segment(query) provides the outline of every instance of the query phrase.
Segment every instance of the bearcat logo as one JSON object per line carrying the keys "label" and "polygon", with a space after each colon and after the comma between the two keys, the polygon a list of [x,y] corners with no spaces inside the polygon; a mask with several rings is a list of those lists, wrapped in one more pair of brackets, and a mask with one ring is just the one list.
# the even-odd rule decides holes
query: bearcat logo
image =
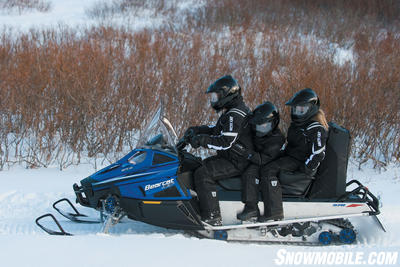
{"label": "bearcat logo", "polygon": [[144,190],[146,191],[157,188],[162,187],[162,188],[166,188],[174,184],[174,178],[171,178],[171,179],[157,183],[153,184],[150,184],[146,185]]}

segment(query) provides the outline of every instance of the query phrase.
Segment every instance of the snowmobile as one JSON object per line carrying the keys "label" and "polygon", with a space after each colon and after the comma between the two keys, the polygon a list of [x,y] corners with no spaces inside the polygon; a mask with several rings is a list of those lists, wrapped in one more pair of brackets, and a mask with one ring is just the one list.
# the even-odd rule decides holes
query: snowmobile
{"label": "snowmobile", "polygon": [[[103,223],[103,231],[106,232],[126,216],[130,219],[166,228],[183,230],[195,236],[222,240],[264,242],[295,243],[317,245],[325,245],[339,243],[350,244],[356,240],[356,230],[349,219],[364,216],[372,216],[385,232],[378,218],[380,204],[379,199],[357,180],[346,182],[346,178],[350,140],[350,135],[347,130],[333,123],[329,123],[330,127],[325,160],[321,164],[315,177],[308,176],[303,173],[281,173],[279,178],[282,186],[284,219],[278,221],[256,222],[240,222],[235,215],[243,210],[244,205],[241,201],[241,178],[237,177],[219,181],[219,194],[223,226],[213,226],[201,221],[197,196],[193,181],[193,171],[202,164],[202,160],[185,150],[188,143],[184,138],[178,141],[175,130],[165,116],[161,105],[140,137],[136,148],[118,161],[80,181],[80,185],[75,183],[73,187],[76,197],[76,202],[83,206],[95,209],[100,212],[100,218],[90,218],[83,214],[66,198],[57,201],[52,205],[58,213],[72,221],[80,223]],[[52,214],[46,214],[36,219],[36,224],[50,235],[69,235]],[[40,221],[48,216],[57,223],[58,230],[52,230],[44,226]],[[63,201],[72,208],[70,213],[59,207]],[[261,200],[258,208],[263,209]]]}

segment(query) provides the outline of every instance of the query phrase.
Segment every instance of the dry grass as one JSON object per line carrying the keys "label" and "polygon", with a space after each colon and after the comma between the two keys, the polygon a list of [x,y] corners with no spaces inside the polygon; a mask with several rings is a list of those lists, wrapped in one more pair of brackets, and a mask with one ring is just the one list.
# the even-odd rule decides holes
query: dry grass
{"label": "dry grass", "polygon": [[[58,164],[60,168],[79,162],[82,156],[105,158],[112,162],[124,148],[135,146],[135,133],[146,124],[150,113],[162,99],[167,106],[167,114],[180,133],[190,125],[209,122],[217,118],[206,102],[204,91],[211,82],[224,74],[231,73],[238,79],[243,88],[246,102],[252,107],[267,100],[274,102],[281,109],[283,129],[288,125],[288,114],[284,102],[297,90],[307,87],[315,89],[320,96],[328,118],[350,129],[355,140],[352,152],[359,160],[372,159],[379,166],[394,160],[400,161],[400,41],[398,22],[390,18],[398,4],[394,1],[380,7],[380,1],[368,1],[367,7],[354,0],[351,8],[364,8],[358,13],[349,11],[348,1],[282,1],[252,1],[250,6],[243,1],[226,0],[207,3],[203,11],[187,14],[187,23],[178,29],[167,25],[161,29],[136,32],[117,28],[101,27],[77,30],[63,28],[45,31],[33,31],[15,36],[5,30],[0,37],[0,165],[23,162],[32,167]],[[351,47],[355,58],[353,62],[338,64],[329,43],[335,40],[339,44],[346,44]],[[334,27],[322,30],[312,15],[318,19],[335,20],[342,21]],[[321,12],[334,3],[332,15]],[[297,23],[298,17],[289,15],[302,13],[304,22]],[[268,13],[262,12],[266,2],[270,4]],[[373,20],[363,25],[364,16]],[[346,8],[340,13],[340,2]],[[304,30],[303,34],[294,34],[299,29]],[[113,1],[114,5],[125,1]],[[311,13],[305,16],[304,9]],[[249,15],[257,10],[256,16]]]}

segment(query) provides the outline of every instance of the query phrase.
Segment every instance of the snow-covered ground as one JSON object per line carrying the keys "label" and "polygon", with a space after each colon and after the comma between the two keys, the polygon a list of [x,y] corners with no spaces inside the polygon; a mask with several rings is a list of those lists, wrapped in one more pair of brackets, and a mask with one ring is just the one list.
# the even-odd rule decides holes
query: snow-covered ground
{"label": "snow-covered ground", "polygon": [[51,3],[49,12],[29,11],[24,11],[21,15],[18,11],[11,10],[11,12],[0,11],[0,25],[11,27],[20,30],[27,30],[34,27],[45,27],[56,26],[59,24],[74,26],[81,25],[89,25],[95,22],[88,19],[85,13],[85,10],[95,4],[98,0],[87,0],[83,1],[77,0],[52,0]]}
{"label": "snow-covered ground", "polygon": [[[44,2],[50,3],[50,10],[47,12],[42,12],[35,10],[26,10],[21,13],[17,9],[5,10],[0,10],[0,29],[3,26],[10,27],[16,30],[24,32],[33,28],[56,28],[60,26],[80,27],[84,26],[107,25],[117,25],[126,27],[132,30],[138,30],[149,27],[157,27],[165,23],[171,23],[170,18],[156,12],[152,8],[139,9],[131,14],[128,13],[121,16],[121,14],[114,16],[106,16],[106,18],[94,18],[89,15],[90,11],[95,7],[105,3],[111,4],[111,1],[89,0],[48,0]],[[189,9],[194,10],[204,5],[204,1],[198,0],[176,0],[172,1],[165,1],[164,5],[176,5],[178,14],[175,19],[174,23],[179,23],[179,12]],[[157,3],[156,0],[150,3]]]}
{"label": "snow-covered ground", "polygon": [[[278,258],[277,253],[285,249],[290,252],[361,252],[367,254],[371,252],[392,252],[400,250],[400,200],[398,196],[400,189],[400,166],[390,166],[388,170],[380,173],[367,167],[359,171],[356,166],[350,164],[348,179],[358,179],[370,188],[373,193],[380,194],[383,205],[380,218],[387,229],[387,233],[383,233],[370,216],[351,220],[358,230],[358,238],[356,244],[352,245],[323,247],[307,247],[276,245],[235,243],[213,240],[206,240],[187,236],[182,231],[169,230],[126,219],[112,229],[110,235],[100,234],[101,224],[75,224],[57,214],[56,216],[65,229],[77,235],[70,237],[49,236],[36,226],[33,220],[40,215],[49,212],[55,213],[51,206],[55,200],[65,197],[74,200],[72,184],[94,172],[91,165],[83,165],[71,167],[59,172],[58,168],[26,169],[16,167],[0,172],[0,258],[1,266],[88,266],[198,266],[273,266]],[[96,215],[91,209],[80,208],[83,212]]]}

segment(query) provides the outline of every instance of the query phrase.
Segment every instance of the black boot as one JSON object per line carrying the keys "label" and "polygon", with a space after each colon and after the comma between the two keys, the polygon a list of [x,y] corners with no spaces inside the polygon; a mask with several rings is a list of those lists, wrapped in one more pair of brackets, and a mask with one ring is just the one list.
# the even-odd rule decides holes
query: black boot
{"label": "black boot", "polygon": [[237,214],[237,219],[241,220],[242,221],[247,221],[251,219],[251,218],[255,218],[259,216],[259,210],[257,204],[253,204],[249,205],[250,204],[245,204],[244,210],[241,213]]}
{"label": "black boot", "polygon": [[202,216],[202,221],[210,225],[215,226],[222,226],[222,218],[219,211],[214,211],[216,212],[209,212]]}
{"label": "black boot", "polygon": [[274,221],[278,221],[283,219],[284,218],[283,213],[284,212],[279,212],[281,213],[277,213],[273,215],[269,215],[265,216],[265,215],[259,217],[258,221],[261,222]]}
{"label": "black boot", "polygon": [[261,190],[263,195],[264,203],[264,215],[259,218],[259,222],[265,222],[271,220],[279,220],[283,219],[282,193],[279,181],[276,176],[271,176],[262,179],[261,186]]}

